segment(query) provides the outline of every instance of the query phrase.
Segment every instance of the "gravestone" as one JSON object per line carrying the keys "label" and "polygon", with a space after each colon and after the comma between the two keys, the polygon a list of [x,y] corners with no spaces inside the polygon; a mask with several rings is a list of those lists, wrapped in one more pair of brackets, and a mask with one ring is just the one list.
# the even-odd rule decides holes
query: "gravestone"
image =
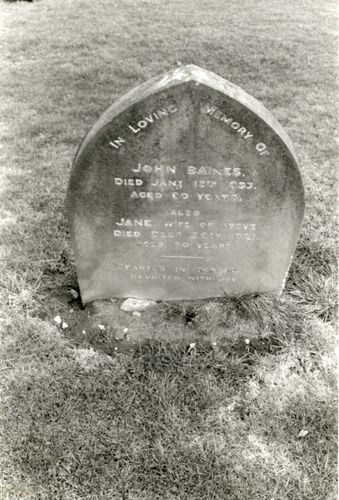
{"label": "gravestone", "polygon": [[135,88],[109,107],[88,133],[79,148],[72,167],[67,198],[67,206],[81,296],[83,304],[96,299],[133,297],[156,300],[191,300],[258,292],[281,293],[295,248],[304,209],[303,185],[292,145],[286,133],[273,116],[261,104],[238,87],[210,72],[193,65],[188,65],[157,77]]}

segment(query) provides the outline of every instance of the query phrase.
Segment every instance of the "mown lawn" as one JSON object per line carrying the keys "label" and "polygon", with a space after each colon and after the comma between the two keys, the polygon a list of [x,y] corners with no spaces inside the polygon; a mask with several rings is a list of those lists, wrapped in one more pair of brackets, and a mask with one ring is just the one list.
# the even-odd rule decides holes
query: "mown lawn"
{"label": "mown lawn", "polygon": [[[336,282],[335,169],[338,149],[335,142],[337,85],[336,32],[336,3],[332,1],[292,0],[232,1],[98,0],[43,0],[32,2],[0,2],[1,44],[1,148],[0,330],[1,334],[0,499],[131,500],[253,500],[326,500],[336,498],[336,384],[335,360]],[[215,304],[183,306],[164,304],[157,316],[137,318],[122,313],[105,330],[95,329],[95,315],[91,327],[84,335],[80,325],[88,315],[72,297],[69,290],[77,288],[64,205],[71,161],[85,132],[112,101],[136,84],[176,66],[178,62],[195,64],[220,74],[256,97],[277,116],[295,144],[306,189],[306,214],[296,254],[281,301],[255,296],[232,300],[226,298]],[[130,350],[116,349],[116,338],[125,328],[142,330],[144,335],[162,331],[165,339],[143,343]],[[52,319],[59,314],[70,326],[62,331]],[[211,342],[222,332],[226,333],[223,341]],[[167,336],[181,339],[166,343]]]}

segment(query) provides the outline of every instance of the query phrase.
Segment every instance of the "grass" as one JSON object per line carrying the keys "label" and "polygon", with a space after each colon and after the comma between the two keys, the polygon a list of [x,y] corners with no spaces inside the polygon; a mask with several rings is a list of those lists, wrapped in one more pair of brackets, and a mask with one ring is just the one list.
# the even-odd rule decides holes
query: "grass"
{"label": "grass", "polygon": [[[1,151],[0,330],[1,334],[0,499],[214,500],[235,499],[314,500],[336,498],[336,379],[335,364],[336,280],[335,161],[337,153],[334,131],[336,124],[336,6],[334,1],[267,2],[181,1],[148,0],[115,2],[82,0],[41,1],[0,3],[2,56]],[[77,286],[64,206],[70,163],[85,132],[113,100],[138,83],[176,66],[177,62],[193,63],[222,75],[262,101],[286,128],[295,145],[306,189],[306,216],[284,293],[279,301],[269,296],[229,297],[207,304],[162,304],[160,311],[135,318],[116,309],[114,319],[104,315],[105,331],[99,330],[97,310],[82,310],[69,292]],[[124,350],[121,333],[127,328],[131,339],[137,334],[151,339]],[[62,331],[52,319],[58,314],[70,325]]]}

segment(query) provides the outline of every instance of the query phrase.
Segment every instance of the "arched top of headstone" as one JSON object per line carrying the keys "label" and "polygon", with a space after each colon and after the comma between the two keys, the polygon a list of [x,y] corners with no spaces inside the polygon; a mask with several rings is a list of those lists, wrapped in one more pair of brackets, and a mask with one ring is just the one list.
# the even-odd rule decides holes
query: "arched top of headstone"
{"label": "arched top of headstone", "polygon": [[95,299],[133,297],[157,300],[189,300],[256,292],[281,293],[295,248],[304,209],[304,190],[292,144],[283,128],[264,106],[237,86],[210,72],[193,65],[180,67],[140,85],[123,96],[105,111],[83,140],[74,159],[68,190],[67,205],[81,295],[83,304]]}
{"label": "arched top of headstone", "polygon": [[165,90],[175,86],[191,83],[197,85],[204,85],[222,93],[245,107],[254,113],[263,120],[279,135],[291,152],[293,156],[296,156],[292,142],[284,129],[268,109],[256,99],[239,87],[218,75],[212,72],[195,65],[191,64],[189,65],[181,66],[164,74],[155,77],[139,85],[131,90],[121,97],[104,111],[97,122],[93,125],[79,147],[77,155],[81,154],[83,150],[91,140],[103,127],[115,118],[119,114],[128,108],[153,94],[159,93]]}

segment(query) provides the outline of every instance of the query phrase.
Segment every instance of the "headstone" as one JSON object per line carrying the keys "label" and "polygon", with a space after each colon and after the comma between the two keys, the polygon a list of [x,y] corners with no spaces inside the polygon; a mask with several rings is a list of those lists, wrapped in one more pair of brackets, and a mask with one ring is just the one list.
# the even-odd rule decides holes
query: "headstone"
{"label": "headstone", "polygon": [[157,300],[191,300],[257,292],[270,292],[279,294],[283,287],[295,248],[304,209],[303,185],[292,145],[286,133],[273,116],[261,104],[238,87],[210,72],[193,65],[187,65],[148,81],[128,93],[106,110],[84,139],[75,157],[68,190],[67,205],[81,295],[83,303],[102,298],[134,298]]}

